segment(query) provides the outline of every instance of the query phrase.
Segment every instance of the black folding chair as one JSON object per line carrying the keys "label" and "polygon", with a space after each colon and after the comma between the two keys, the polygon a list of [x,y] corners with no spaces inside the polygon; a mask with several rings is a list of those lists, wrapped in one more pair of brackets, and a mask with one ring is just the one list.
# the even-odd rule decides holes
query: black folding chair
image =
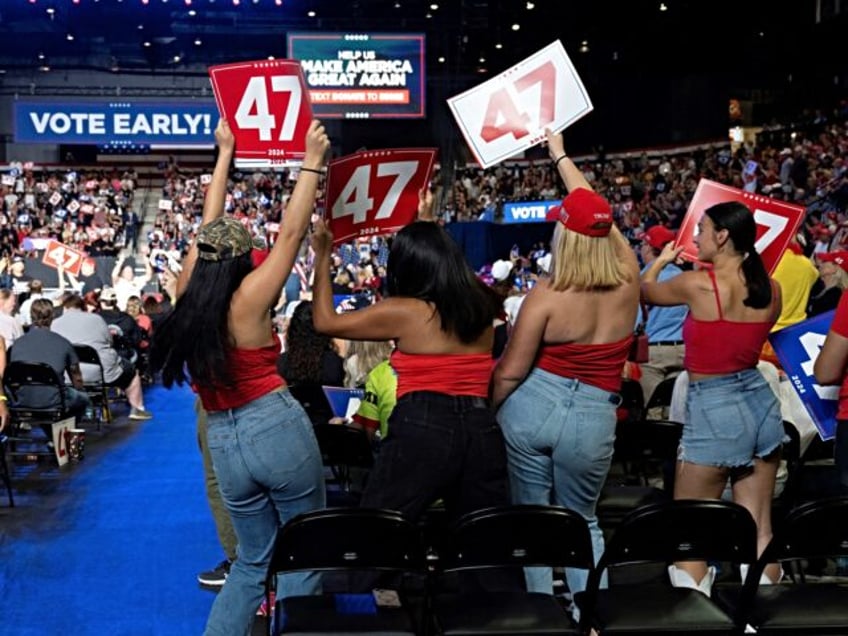
{"label": "black folding chair", "polygon": [[[8,406],[10,431],[7,435],[8,454],[15,455],[53,457],[55,452],[50,447],[52,440],[48,432],[53,424],[71,416],[67,409],[63,380],[49,364],[37,362],[12,361],[7,366],[3,379],[6,394],[9,398]],[[21,403],[21,390],[25,387],[42,387],[55,390],[59,403],[54,406],[40,408],[28,406]],[[42,441],[34,439],[31,434],[33,424],[43,428],[47,439]],[[38,444],[43,444],[43,448],[32,448],[33,444]],[[19,449],[19,444],[28,445],[24,450]]]}
{"label": "black folding chair", "polygon": [[439,557],[438,569],[444,573],[512,569],[518,584],[514,590],[460,590],[456,592],[434,592],[431,607],[433,633],[442,635],[479,634],[564,634],[580,633],[570,614],[553,594],[529,592],[523,589],[523,572],[519,568],[532,566],[592,568],[594,564],[590,533],[585,518],[570,510],[553,506],[515,505],[485,509],[465,515],[457,522],[448,535],[447,548]]}
{"label": "black folding chair", "polygon": [[[270,608],[270,593],[274,588],[277,575],[289,572],[304,571],[340,572],[369,571],[424,574],[424,560],[419,527],[395,511],[359,508],[333,508],[303,514],[289,521],[278,532],[266,580],[266,598]],[[375,594],[368,590],[364,593],[327,593],[309,596],[290,596],[276,601],[272,618],[268,621],[273,634],[380,634],[413,635],[417,633],[417,616],[409,599],[399,589]]]}
{"label": "black folding chair", "polygon": [[108,424],[112,424],[112,415],[110,407],[109,388],[105,380],[105,372],[99,355],[96,349],[88,345],[82,344],[73,344],[74,349],[81,364],[88,364],[96,367],[99,380],[84,382],[84,389],[88,395],[93,407],[98,409],[99,413],[96,422],[97,430],[101,429],[101,422],[104,418]]}
{"label": "black folding chair", "polygon": [[341,489],[343,493],[350,495],[357,469],[364,474],[372,468],[374,461],[372,446],[367,434],[364,430],[340,424],[315,424],[314,430],[322,458],[323,465],[329,468],[332,474],[332,482]]}
{"label": "black folding chair", "polygon": [[758,635],[848,634],[848,579],[825,581],[797,574],[793,576],[794,582],[787,581],[776,585],[761,584],[761,576],[768,563],[780,562],[786,566],[793,565],[801,572],[805,559],[828,559],[848,557],[848,496],[839,496],[808,502],[793,509],[783,521],[781,527],[761,556],[750,569],[740,596],[737,589],[717,589],[717,599],[731,611],[745,612],[747,622],[756,629]]}
{"label": "black folding chair", "polygon": [[668,633],[730,634],[740,630],[740,617],[728,613],[701,592],[690,588],[672,587],[664,574],[661,580],[640,581],[636,584],[613,583],[606,589],[600,589],[602,574],[612,567],[657,564],[664,566],[676,561],[698,561],[750,563],[756,559],[756,525],[746,509],[734,503],[721,501],[679,500],[646,506],[631,513],[622,523],[608,542],[596,569],[591,572],[585,593],[578,594],[576,600],[589,625],[603,634],[645,634]]}

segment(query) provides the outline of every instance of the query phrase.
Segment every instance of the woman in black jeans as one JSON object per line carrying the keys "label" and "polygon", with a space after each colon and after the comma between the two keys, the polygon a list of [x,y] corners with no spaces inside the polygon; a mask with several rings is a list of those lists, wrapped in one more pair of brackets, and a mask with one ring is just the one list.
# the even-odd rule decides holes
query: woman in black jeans
{"label": "woman in black jeans", "polygon": [[[455,242],[439,225],[419,220],[402,229],[393,240],[387,270],[389,298],[357,311],[337,315],[333,308],[330,275],[331,235],[320,221],[311,239],[316,253],[313,299],[313,318],[316,330],[335,337],[366,340],[395,340],[397,346],[390,361],[398,377],[397,402],[389,421],[388,433],[366,487],[360,505],[397,510],[416,521],[430,505],[442,497],[449,519],[480,508],[509,503],[504,440],[487,397],[492,360],[493,320],[499,309],[499,299],[475,276]],[[425,213],[433,201],[429,192],[421,192],[419,210]]]}

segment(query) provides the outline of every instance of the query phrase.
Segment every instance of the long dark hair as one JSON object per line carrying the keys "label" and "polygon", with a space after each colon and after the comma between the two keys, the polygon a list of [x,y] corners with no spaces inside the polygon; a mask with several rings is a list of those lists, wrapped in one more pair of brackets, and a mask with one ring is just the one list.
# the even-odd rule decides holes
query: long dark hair
{"label": "long dark hair", "polygon": [[318,383],[322,382],[323,357],[325,352],[330,350],[332,339],[328,336],[316,332],[313,325],[313,310],[311,301],[301,301],[295,309],[288,327],[286,340],[287,344],[286,357],[283,375],[288,382],[314,382]]}
{"label": "long dark hair", "polygon": [[772,300],[772,289],[769,277],[759,253],[755,250],[756,232],[756,225],[751,210],[742,203],[731,201],[714,205],[705,210],[705,214],[711,219],[716,231],[724,229],[728,231],[730,239],[736,251],[743,254],[742,269],[748,292],[748,296],[744,301],[744,305],[756,309],[761,309],[769,306]]}
{"label": "long dark hair", "polygon": [[432,222],[419,221],[406,226],[394,237],[389,254],[387,270],[387,291],[390,296],[410,297],[432,303],[439,316],[441,330],[456,335],[464,344],[474,342],[486,328],[491,327],[494,319],[503,305],[497,295],[475,276],[456,243],[444,229]]}
{"label": "long dark hair", "polygon": [[228,326],[228,316],[232,295],[252,268],[251,255],[248,253],[235,258],[218,261],[209,261],[198,258],[186,289],[174,308],[156,328],[151,347],[150,363],[154,371],[161,369],[163,385],[170,388],[174,382],[181,385],[189,379],[203,386],[231,387],[233,383],[226,352],[233,345]]}

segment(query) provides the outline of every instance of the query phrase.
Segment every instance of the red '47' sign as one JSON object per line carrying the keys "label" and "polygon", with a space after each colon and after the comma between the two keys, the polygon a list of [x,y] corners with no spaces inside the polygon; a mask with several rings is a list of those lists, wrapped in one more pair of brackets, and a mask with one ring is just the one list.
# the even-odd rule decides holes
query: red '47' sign
{"label": "red '47' sign", "polygon": [[686,259],[697,262],[698,249],[694,242],[694,237],[697,232],[697,225],[706,209],[716,204],[731,201],[741,202],[752,210],[757,227],[755,248],[760,255],[769,274],[773,272],[791,239],[795,234],[805,214],[805,208],[741,190],[701,178],[677,236],[675,247],[684,246],[681,256]]}
{"label": "red '47' sign", "polygon": [[267,167],[273,165],[285,165],[302,162],[305,152],[305,136],[312,118],[312,110],[300,62],[295,60],[259,61],[235,63],[210,67],[209,72],[215,97],[219,111],[228,122],[236,139],[235,160],[239,167]]}
{"label": "red '47' sign", "polygon": [[326,191],[326,213],[329,227],[334,236],[334,245],[359,237],[394,233],[417,218],[418,193],[428,182],[436,156],[436,149],[392,149],[360,152],[329,162]]}
{"label": "red '47' sign", "polygon": [[447,101],[470,148],[481,166],[488,167],[512,156],[544,140],[544,128],[560,131],[592,110],[591,101],[560,41],[556,41],[505,72]]}
{"label": "red '47' sign", "polygon": [[56,268],[60,266],[67,272],[75,276],[79,275],[81,264],[86,255],[51,238],[48,244],[42,260],[43,264]]}

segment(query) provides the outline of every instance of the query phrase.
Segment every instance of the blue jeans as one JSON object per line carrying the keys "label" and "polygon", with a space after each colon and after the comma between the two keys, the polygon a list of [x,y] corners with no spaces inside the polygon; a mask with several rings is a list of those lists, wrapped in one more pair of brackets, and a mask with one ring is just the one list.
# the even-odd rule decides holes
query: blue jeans
{"label": "blue jeans", "polygon": [[[208,412],[208,444],[223,501],[230,514],[238,543],[238,555],[223,587],[214,602],[207,622],[205,634],[227,636],[248,635],[264,593],[264,584],[278,526],[301,513],[325,507],[325,492],[321,456],[310,420],[288,391],[274,391],[234,410]],[[316,572],[291,573],[278,578],[277,597],[314,594],[320,591],[320,577]]]}
{"label": "blue jeans", "polygon": [[[608,474],[612,458],[616,424],[616,408],[621,400],[620,396],[587,384],[534,368],[503,404],[497,414],[506,441],[510,486],[513,502],[517,504],[557,505],[575,511],[585,518],[590,528],[594,557],[596,564],[604,549],[604,539],[596,515],[596,506]],[[552,593],[552,573],[551,568],[525,568],[527,590],[533,592]],[[567,568],[566,577],[571,594],[585,590],[588,570]]]}
{"label": "blue jeans", "polygon": [[689,383],[687,398],[687,412],[678,453],[678,460],[701,465],[736,468],[753,466],[754,459],[767,457],[782,445],[784,434],[780,404],[762,374],[755,369],[748,369],[739,372]]}

